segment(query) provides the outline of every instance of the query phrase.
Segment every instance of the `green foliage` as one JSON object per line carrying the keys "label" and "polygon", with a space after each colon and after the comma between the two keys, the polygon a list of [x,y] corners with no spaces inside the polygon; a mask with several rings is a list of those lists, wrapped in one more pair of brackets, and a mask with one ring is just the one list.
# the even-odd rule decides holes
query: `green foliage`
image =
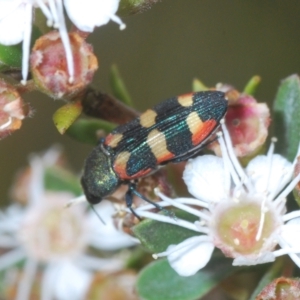
{"label": "green foliage", "polygon": [[223,255],[219,255],[215,253],[210,263],[202,270],[192,276],[186,277],[179,276],[170,266],[166,259],[159,260],[152,263],[147,266],[140,272],[137,283],[137,290],[138,294],[142,299],[149,300],[193,300],[198,299],[206,294],[220,283],[224,279],[226,278],[239,268],[232,267],[230,259],[226,259]]}
{"label": "green foliage", "polygon": [[62,168],[57,167],[47,168],[46,171],[44,180],[45,184],[45,189],[47,190],[58,191],[65,191],[73,193],[76,197],[82,194],[82,189],[79,182],[79,179],[70,172],[69,172]]}
{"label": "green foliage", "polygon": [[261,81],[261,77],[256,75],[249,80],[245,87],[243,91],[244,94],[252,95],[252,97],[255,93]]}
{"label": "green foliage", "polygon": [[[99,140],[99,135],[104,136],[110,132],[115,128],[115,125],[111,123],[102,120],[96,119],[79,119],[70,126],[66,132],[68,135],[80,142],[95,145]],[[98,135],[97,132],[98,132],[102,133]]]}
{"label": "green foliage", "polygon": [[58,131],[63,135],[66,131],[74,122],[79,116],[81,113],[82,109],[81,102],[70,102],[72,103],[68,103],[61,107],[54,113],[53,118],[54,123]]}
{"label": "green foliage", "polygon": [[274,114],[273,118],[274,130],[275,136],[279,138],[278,148],[279,152],[290,160],[293,160],[296,154],[300,139],[300,80],[298,75],[292,75],[282,81],[278,89],[274,104]]}
{"label": "green foliage", "polygon": [[110,82],[113,94],[117,99],[123,102],[127,105],[132,107],[133,105],[133,103],[128,91],[122,78],[118,69],[116,65],[112,65],[111,67],[110,78]]}
{"label": "green foliage", "polygon": [[192,83],[192,91],[195,92],[206,91],[210,89],[206,86],[205,85],[203,82],[196,78],[195,78]]}
{"label": "green foliage", "polygon": [[0,71],[2,72],[11,69],[19,69],[21,68],[22,60],[22,46],[21,44],[9,46],[1,45],[0,43]]}
{"label": "green foliage", "polygon": [[[153,253],[158,253],[166,250],[169,245],[173,244],[177,244],[188,238],[200,234],[196,232],[176,225],[156,221],[149,219],[147,219],[132,228],[134,235],[140,240],[142,244],[145,248]],[[180,210],[175,210],[176,217],[187,220],[193,222],[197,220],[197,217]]]}
{"label": "green foliage", "polygon": [[283,258],[278,258],[275,263],[271,265],[270,269],[265,273],[258,284],[256,288],[249,299],[250,300],[255,300],[257,295],[262,291],[265,286],[272,282],[275,278],[280,277],[280,276],[282,273],[284,266],[285,259]]}

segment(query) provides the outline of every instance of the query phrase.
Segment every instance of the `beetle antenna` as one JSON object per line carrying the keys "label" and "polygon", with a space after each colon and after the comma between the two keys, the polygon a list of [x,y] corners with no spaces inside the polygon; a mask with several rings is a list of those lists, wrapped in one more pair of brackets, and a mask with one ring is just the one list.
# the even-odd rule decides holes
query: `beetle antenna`
{"label": "beetle antenna", "polygon": [[90,204],[91,209],[93,210],[96,215],[102,223],[102,224],[106,225],[106,224],[103,219],[102,219],[100,215],[95,208],[94,205]]}

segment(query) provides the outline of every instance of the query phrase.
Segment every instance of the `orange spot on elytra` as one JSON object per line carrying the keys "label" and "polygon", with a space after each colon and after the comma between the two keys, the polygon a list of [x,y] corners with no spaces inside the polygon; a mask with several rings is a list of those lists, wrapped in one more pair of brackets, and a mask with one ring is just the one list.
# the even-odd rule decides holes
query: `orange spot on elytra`
{"label": "orange spot on elytra", "polygon": [[208,120],[203,123],[199,124],[199,126],[194,132],[192,136],[192,141],[194,146],[196,146],[198,145],[210,135],[213,130],[216,126],[216,121],[214,120]]}

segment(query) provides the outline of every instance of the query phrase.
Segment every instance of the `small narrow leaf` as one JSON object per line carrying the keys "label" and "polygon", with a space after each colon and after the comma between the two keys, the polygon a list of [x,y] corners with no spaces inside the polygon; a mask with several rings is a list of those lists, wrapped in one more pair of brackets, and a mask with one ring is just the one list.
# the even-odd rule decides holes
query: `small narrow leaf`
{"label": "small narrow leaf", "polygon": [[282,258],[277,258],[274,264],[272,264],[270,268],[264,275],[261,279],[256,288],[249,299],[250,300],[255,300],[257,295],[263,290],[263,288],[273,281],[276,278],[281,276],[284,268],[285,268],[286,259],[281,257]]}
{"label": "small narrow leaf", "polygon": [[255,93],[261,81],[261,77],[257,75],[255,75],[249,80],[245,87],[243,91],[244,94],[252,95],[252,97]]}
{"label": "small narrow leaf", "polygon": [[51,167],[53,168],[47,168],[45,174],[44,183],[45,181],[45,189],[47,190],[58,191],[68,191],[72,193],[76,196],[83,194],[81,186],[79,182],[79,179],[71,173],[61,168],[55,167]]}
{"label": "small narrow leaf", "polygon": [[162,259],[154,262],[145,267],[140,273],[136,284],[137,292],[141,299],[148,300],[192,300],[199,299],[215,287],[224,279],[239,269],[232,266],[232,260],[226,258],[222,255],[214,255],[210,263],[202,270],[192,276],[186,277],[179,276],[170,266],[166,259]]}
{"label": "small narrow leaf", "polygon": [[[140,240],[144,247],[153,253],[157,253],[165,251],[169,245],[173,244],[177,244],[188,238],[199,234],[199,233],[182,227],[149,219],[147,219],[132,228],[134,235]],[[176,217],[194,222],[198,218],[181,210],[175,210]]]}
{"label": "small narrow leaf", "polygon": [[53,118],[54,123],[58,131],[62,134],[64,134],[67,129],[71,126],[81,113],[82,109],[81,102],[77,101],[78,102],[74,102],[68,103],[61,107],[54,113]]}
{"label": "small narrow leaf", "polygon": [[300,139],[300,80],[298,75],[292,75],[282,81],[280,85],[275,99],[274,106],[274,124],[275,134],[279,139],[278,147],[279,152],[285,156],[290,160],[293,160],[296,154]]}
{"label": "small narrow leaf", "polygon": [[205,85],[203,82],[196,78],[195,78],[192,83],[192,91],[195,92],[206,91],[210,89],[206,86]]}
{"label": "small narrow leaf", "polygon": [[105,136],[115,128],[115,125],[111,123],[102,120],[90,119],[79,119],[70,126],[66,132],[68,135],[77,140],[81,142],[95,145],[99,140],[99,136]]}
{"label": "small narrow leaf", "polygon": [[110,75],[110,81],[113,94],[116,98],[123,102],[127,105],[132,107],[133,105],[133,103],[128,91],[122,78],[116,65],[112,65]]}

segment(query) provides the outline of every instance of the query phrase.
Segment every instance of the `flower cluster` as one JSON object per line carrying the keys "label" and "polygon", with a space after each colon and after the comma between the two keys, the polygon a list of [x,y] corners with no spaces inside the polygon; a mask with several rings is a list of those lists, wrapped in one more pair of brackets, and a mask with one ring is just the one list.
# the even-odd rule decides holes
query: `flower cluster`
{"label": "flower cluster", "polygon": [[[6,251],[0,255],[0,269],[5,275],[5,285],[6,299],[32,299],[34,291],[33,287],[37,282],[41,289],[39,295],[43,299],[83,299],[93,284],[95,274],[100,274],[104,278],[113,273],[123,271],[125,260],[124,256],[101,257],[100,255],[90,254],[89,248],[92,247],[98,251],[116,250],[135,245],[136,241],[126,234],[116,230],[112,223],[111,215],[114,211],[110,203],[104,201],[98,208],[103,214],[106,225],[101,224],[93,211],[87,211],[85,206],[76,206],[66,209],[66,204],[75,196],[71,192],[50,190],[45,187],[45,175],[48,170],[60,162],[60,151],[56,148],[51,148],[43,156],[33,155],[30,159],[30,168],[20,174],[12,190],[12,196],[17,203],[10,206],[0,213],[0,248]],[[24,267],[20,269],[18,265],[25,260]]]}
{"label": "flower cluster", "polygon": [[51,0],[47,1],[43,0],[2,0],[0,3],[0,44],[7,45],[14,45],[23,42],[22,72],[23,82],[25,84],[28,72],[28,65],[30,49],[30,43],[34,14],[34,10],[38,8],[41,10],[47,19],[47,25],[52,26],[58,29],[65,50],[69,74],[69,81],[73,83],[75,73],[72,51],[70,42],[65,22],[63,10],[65,8],[69,18],[79,30],[87,32],[92,32],[94,28],[105,24],[112,20],[120,25],[120,29],[124,29],[125,25],[116,14],[120,0],[110,0],[100,1],[90,0],[86,1],[58,0]]}
{"label": "flower cluster", "polygon": [[[300,180],[300,173],[293,179],[294,168],[297,160],[290,164],[283,156],[274,153],[274,138],[267,155],[259,155],[250,161],[245,170],[241,166],[234,152],[229,134],[225,125],[222,125],[223,134],[219,133],[219,141],[222,153],[222,157],[206,155],[189,160],[184,171],[183,178],[190,192],[196,199],[184,198],[170,199],[157,190],[157,194],[161,197],[163,206],[170,205],[186,211],[198,217],[199,221],[193,223],[179,219],[172,219],[166,216],[155,214],[141,209],[136,212],[142,216],[194,230],[198,234],[176,245],[170,245],[166,251],[154,255],[155,258],[166,256],[173,269],[182,276],[191,276],[208,263],[216,246],[227,256],[233,258],[233,265],[252,265],[274,261],[280,255],[288,254],[300,268],[300,248],[299,241],[294,238],[300,231],[300,210],[286,214],[286,197]],[[282,249],[276,249],[277,244]],[[300,148],[296,155],[300,155]]]}

